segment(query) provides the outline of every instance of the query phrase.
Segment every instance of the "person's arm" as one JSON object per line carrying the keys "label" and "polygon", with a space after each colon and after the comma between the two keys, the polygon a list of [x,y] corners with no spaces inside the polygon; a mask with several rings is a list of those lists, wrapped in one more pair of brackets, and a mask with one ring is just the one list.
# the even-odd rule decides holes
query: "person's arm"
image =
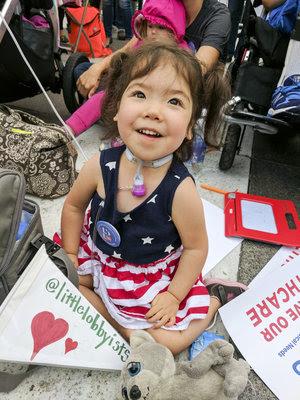
{"label": "person's arm", "polygon": [[218,61],[220,56],[220,52],[215,48],[211,46],[208,46],[204,45],[199,48],[195,55],[198,60],[199,60],[202,70],[203,75],[205,75],[208,71],[212,70],[215,65],[216,65]]}
{"label": "person's arm", "polygon": [[61,221],[62,246],[65,251],[70,257],[76,266],[80,239],[80,236],[86,209],[93,194],[97,189],[97,185],[102,181],[99,163],[99,154],[97,154],[88,161],[86,163],[80,172],[75,182],[65,200],[62,212]]}
{"label": "person's arm", "polygon": [[89,99],[78,108],[65,122],[72,130],[76,137],[89,128],[96,122],[101,118],[102,107],[105,95],[105,91],[101,91],[96,93]]}
{"label": "person's arm", "polygon": [[153,323],[160,321],[154,325],[157,328],[163,326],[172,326],[175,322],[176,313],[178,310],[179,305],[189,292],[202,271],[206,260],[208,249],[208,243],[202,202],[198,194],[194,183],[191,178],[187,178],[178,187],[175,193],[172,209],[172,219],[180,235],[183,247],[183,250],[177,270],[171,282],[167,291],[157,295],[153,301],[151,309],[146,315],[148,322]]}
{"label": "person's arm", "polygon": [[262,0],[262,3],[264,7],[267,11],[269,11],[277,7],[285,2],[287,0]]}
{"label": "person's arm", "polygon": [[80,92],[83,97],[91,97],[96,91],[99,85],[99,82],[102,74],[109,66],[111,60],[114,55],[118,52],[125,52],[130,49],[134,47],[138,40],[137,38],[133,37],[127,44],[120,49],[113,53],[109,56],[105,57],[103,61],[99,63],[94,64],[86,71],[80,76],[76,83],[78,91]]}

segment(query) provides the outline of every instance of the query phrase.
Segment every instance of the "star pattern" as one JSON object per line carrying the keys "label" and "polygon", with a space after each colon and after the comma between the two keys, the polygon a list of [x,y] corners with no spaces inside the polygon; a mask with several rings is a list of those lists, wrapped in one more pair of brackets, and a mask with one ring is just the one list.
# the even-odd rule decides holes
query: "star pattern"
{"label": "star pattern", "polygon": [[152,203],[154,203],[155,205],[156,201],[157,194],[153,196],[147,203],[147,204]]}
{"label": "star pattern", "polygon": [[[116,224],[116,228],[121,228],[119,233],[122,238],[122,243],[115,247],[107,243],[107,254],[122,261],[131,258],[132,262],[143,263],[152,262],[154,256],[158,258],[164,258],[174,252],[181,243],[180,238],[172,219],[172,215],[168,213],[169,206],[160,208],[160,204],[165,204],[165,200],[169,199],[169,189],[174,186],[177,187],[184,178],[190,175],[185,167],[180,164],[176,165],[167,179],[167,185],[161,185],[159,189],[150,195],[146,200],[142,207],[137,207],[124,213],[115,210],[116,206],[109,196],[107,200],[102,198],[98,199],[98,205],[103,215],[103,220],[112,221]],[[119,158],[112,157],[106,158],[103,164],[105,177],[109,177],[108,182],[109,187],[105,187],[106,193],[114,193],[117,176],[119,163]]]}
{"label": "star pattern", "polygon": [[116,161],[111,161],[113,162],[109,162],[104,165],[108,167],[110,171],[116,168]]}
{"label": "star pattern", "polygon": [[130,215],[131,214],[127,214],[124,218],[123,216],[123,219],[125,222],[132,221],[132,219]]}
{"label": "star pattern", "polygon": [[154,238],[152,238],[148,236],[149,237],[143,238],[140,239],[143,241],[143,245],[148,244],[152,244],[152,240],[154,240]]}
{"label": "star pattern", "polygon": [[170,254],[171,252],[174,248],[171,244],[167,246],[164,252],[166,252]]}

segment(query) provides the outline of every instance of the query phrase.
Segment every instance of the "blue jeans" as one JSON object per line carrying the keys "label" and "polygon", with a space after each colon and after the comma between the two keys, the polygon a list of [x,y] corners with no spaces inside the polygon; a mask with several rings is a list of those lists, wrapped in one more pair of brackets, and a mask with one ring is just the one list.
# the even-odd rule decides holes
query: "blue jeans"
{"label": "blue jeans", "polygon": [[94,64],[90,62],[82,62],[84,63],[79,64],[75,67],[73,71],[73,75],[75,82],[76,83],[80,76],[86,71]]}
{"label": "blue jeans", "polygon": [[103,0],[103,19],[105,31],[107,37],[112,37],[112,26],[114,22],[114,17],[116,21],[116,26],[119,28],[123,27],[125,30],[125,34],[128,39],[132,37],[131,25],[132,11],[131,0]]}

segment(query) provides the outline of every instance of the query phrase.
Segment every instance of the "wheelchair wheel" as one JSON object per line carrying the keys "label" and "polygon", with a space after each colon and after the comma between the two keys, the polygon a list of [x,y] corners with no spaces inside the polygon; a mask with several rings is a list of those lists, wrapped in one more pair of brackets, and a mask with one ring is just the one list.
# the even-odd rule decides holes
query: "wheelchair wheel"
{"label": "wheelchair wheel", "polygon": [[73,76],[73,73],[76,66],[84,62],[89,62],[89,60],[84,53],[73,53],[68,59],[63,70],[63,95],[66,106],[70,113],[72,113],[83,104],[84,99],[77,90],[76,83]]}
{"label": "wheelchair wheel", "polygon": [[236,124],[230,124],[228,127],[224,145],[222,151],[219,163],[219,168],[222,170],[226,170],[230,168],[233,164],[238,145],[241,132],[241,128],[240,125]]}

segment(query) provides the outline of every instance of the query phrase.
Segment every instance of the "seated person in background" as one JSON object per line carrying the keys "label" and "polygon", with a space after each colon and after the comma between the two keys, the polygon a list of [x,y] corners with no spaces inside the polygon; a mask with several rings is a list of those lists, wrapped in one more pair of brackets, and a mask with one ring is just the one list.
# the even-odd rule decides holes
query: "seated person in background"
{"label": "seated person in background", "polygon": [[[132,21],[132,25],[135,36],[135,47],[140,45],[145,41],[162,41],[172,43],[184,48],[188,49],[188,45],[183,38],[185,30],[185,21],[186,19],[184,7],[180,0],[172,0],[169,7],[167,9],[163,6],[164,2],[160,2],[149,0],[145,2],[143,10],[134,14]],[[95,123],[101,116],[101,110],[105,92],[99,91],[87,101],[77,110],[76,110],[66,122],[76,136],[83,132]],[[84,63],[84,65],[79,65],[80,68],[88,63]],[[124,46],[123,51],[127,48]]]}
{"label": "seated person in background", "polygon": [[[185,39],[190,45],[194,47],[195,54],[201,65],[203,73],[211,70],[219,60],[226,61],[226,48],[231,26],[230,19],[230,14],[228,8],[217,0],[182,0],[184,6],[186,11],[186,20]],[[77,88],[83,97],[91,97],[97,90],[101,76],[109,67],[111,56],[107,56],[102,63],[91,65],[89,69],[82,74],[77,81]],[[181,0],[155,0],[157,9],[166,9]],[[133,37],[123,48],[117,51],[124,51],[135,46],[138,39]],[[147,5],[147,0],[143,8]]]}

